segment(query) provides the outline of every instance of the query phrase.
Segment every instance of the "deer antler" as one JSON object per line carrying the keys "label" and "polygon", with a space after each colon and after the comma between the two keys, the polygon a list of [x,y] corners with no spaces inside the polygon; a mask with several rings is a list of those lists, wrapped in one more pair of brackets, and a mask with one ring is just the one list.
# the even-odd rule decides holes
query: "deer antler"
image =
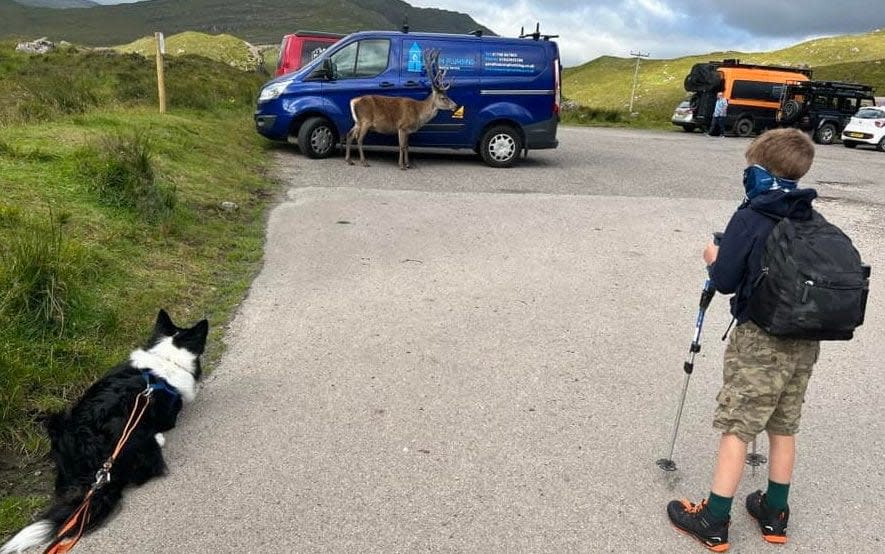
{"label": "deer antler", "polygon": [[433,88],[440,91],[445,91],[449,89],[452,83],[451,81],[446,82],[444,81],[447,70],[441,70],[438,63],[440,52],[437,48],[424,51],[424,58],[425,70]]}

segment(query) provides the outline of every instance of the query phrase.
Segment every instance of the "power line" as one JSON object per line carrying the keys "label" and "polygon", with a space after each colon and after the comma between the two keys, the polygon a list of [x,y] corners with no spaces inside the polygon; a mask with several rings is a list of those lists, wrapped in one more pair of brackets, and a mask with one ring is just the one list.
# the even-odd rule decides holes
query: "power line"
{"label": "power line", "polygon": [[630,55],[636,58],[635,68],[634,70],[633,81],[630,98],[629,107],[628,112],[633,115],[633,107],[635,94],[635,90],[637,85],[638,75],[640,64],[640,59],[644,57],[649,57],[649,53],[644,53],[639,50],[637,51],[631,51]]}

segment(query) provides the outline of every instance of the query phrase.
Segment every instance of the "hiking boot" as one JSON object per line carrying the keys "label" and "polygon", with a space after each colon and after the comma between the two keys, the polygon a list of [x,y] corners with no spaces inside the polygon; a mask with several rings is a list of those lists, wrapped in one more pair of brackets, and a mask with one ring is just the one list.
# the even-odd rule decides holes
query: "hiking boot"
{"label": "hiking boot", "polygon": [[769,543],[782,544],[787,542],[786,532],[789,516],[789,507],[777,513],[774,512],[769,509],[766,502],[766,496],[760,489],[746,497],[746,507],[750,515],[759,522],[763,538]]}
{"label": "hiking boot", "polygon": [[725,552],[729,549],[728,538],[728,527],[730,523],[730,517],[723,520],[715,520],[708,512],[706,499],[697,504],[693,504],[687,500],[671,501],[667,507],[668,517],[676,528],[694,538],[710,550],[716,552]]}

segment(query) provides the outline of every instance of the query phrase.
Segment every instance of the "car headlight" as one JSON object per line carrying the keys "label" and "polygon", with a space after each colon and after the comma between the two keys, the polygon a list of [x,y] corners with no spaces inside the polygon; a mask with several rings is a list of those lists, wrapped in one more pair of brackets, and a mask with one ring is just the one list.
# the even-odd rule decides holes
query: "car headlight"
{"label": "car headlight", "polygon": [[265,102],[279,97],[288,85],[287,81],[282,83],[275,83],[267,86],[261,90],[258,100],[260,102]]}

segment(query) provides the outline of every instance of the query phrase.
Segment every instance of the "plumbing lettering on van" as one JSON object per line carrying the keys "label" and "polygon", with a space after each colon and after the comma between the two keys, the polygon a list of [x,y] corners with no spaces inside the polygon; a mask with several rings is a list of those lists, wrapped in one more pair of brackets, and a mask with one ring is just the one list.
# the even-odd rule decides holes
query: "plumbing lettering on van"
{"label": "plumbing lettering on van", "polygon": [[506,72],[527,73],[533,73],[536,71],[535,64],[526,62],[519,54],[511,52],[485,52],[484,65],[488,71]]}

